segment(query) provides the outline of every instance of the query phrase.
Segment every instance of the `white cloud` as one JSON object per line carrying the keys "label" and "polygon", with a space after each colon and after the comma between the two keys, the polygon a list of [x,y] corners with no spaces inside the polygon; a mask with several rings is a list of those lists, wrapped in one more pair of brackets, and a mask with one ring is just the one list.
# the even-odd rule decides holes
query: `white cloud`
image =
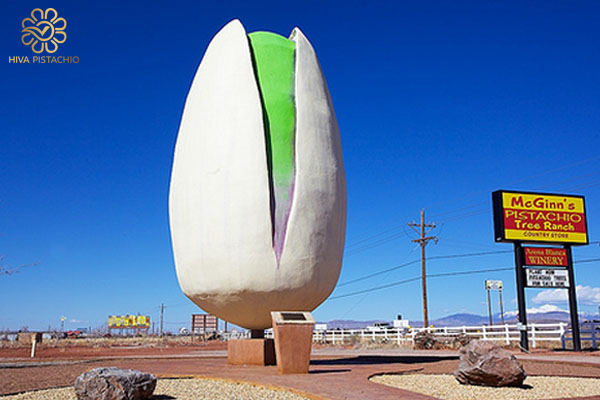
{"label": "white cloud", "polygon": [[538,293],[531,301],[537,304],[542,303],[562,303],[567,302],[568,298],[567,294],[567,290],[563,289],[551,289],[547,290],[544,290]]}
{"label": "white cloud", "polygon": [[71,319],[70,318],[69,322],[74,323],[85,323],[89,322],[87,320]]}
{"label": "white cloud", "polygon": [[[535,314],[551,312],[567,312],[568,314],[568,310],[566,310],[562,309],[555,305],[549,304],[545,304],[541,306],[536,308],[537,307],[528,308],[527,310],[527,314]],[[519,312],[515,310],[516,311],[508,311],[503,314],[506,316],[515,316]]]}
{"label": "white cloud", "polygon": [[542,313],[553,312],[568,312],[568,310],[562,309],[555,305],[547,304],[545,304],[537,308],[533,307],[534,308],[528,308],[527,311],[530,314]]}
{"label": "white cloud", "polygon": [[[563,303],[567,302],[568,298],[566,289],[549,289],[538,293],[532,300],[535,304],[546,303]],[[600,288],[596,287],[577,285],[576,289],[578,304],[595,305],[600,304]]]}
{"label": "white cloud", "polygon": [[577,285],[577,293],[578,301],[582,304],[591,305],[595,305],[600,304],[600,288],[596,287],[596,288],[588,286]]}

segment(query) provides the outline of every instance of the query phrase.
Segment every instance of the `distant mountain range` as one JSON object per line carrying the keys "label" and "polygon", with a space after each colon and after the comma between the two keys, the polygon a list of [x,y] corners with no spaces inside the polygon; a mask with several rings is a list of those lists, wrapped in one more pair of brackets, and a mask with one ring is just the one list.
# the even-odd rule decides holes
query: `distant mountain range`
{"label": "distant mountain range", "polygon": [[[489,324],[489,317],[467,313],[458,313],[430,321],[429,323],[439,327],[448,326],[480,326]],[[568,312],[560,311],[551,311],[549,312],[528,312],[528,322],[546,323],[561,322],[570,322],[570,317]],[[392,321],[380,320],[357,321],[355,320],[334,320],[327,322],[328,329],[344,328],[347,329],[363,329],[377,322],[386,322],[392,325]],[[508,324],[516,324],[516,312],[504,312],[505,317],[504,322]],[[580,322],[590,319],[598,319],[598,315],[592,314],[580,313]],[[416,321],[410,320],[410,326],[419,327],[423,327],[423,321]],[[493,320],[494,324],[501,324],[500,313],[493,315]]]}

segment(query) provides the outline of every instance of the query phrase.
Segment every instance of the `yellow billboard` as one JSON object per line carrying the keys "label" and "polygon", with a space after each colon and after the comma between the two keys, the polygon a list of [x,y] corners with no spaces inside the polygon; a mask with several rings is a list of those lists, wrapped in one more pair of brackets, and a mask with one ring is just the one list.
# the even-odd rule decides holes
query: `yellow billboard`
{"label": "yellow billboard", "polygon": [[540,242],[566,244],[588,244],[588,238],[584,196],[523,192],[495,191],[493,195],[495,238],[497,242]]}
{"label": "yellow billboard", "polygon": [[138,329],[143,328],[145,329],[150,327],[150,316],[134,315],[112,315],[108,317],[108,329]]}

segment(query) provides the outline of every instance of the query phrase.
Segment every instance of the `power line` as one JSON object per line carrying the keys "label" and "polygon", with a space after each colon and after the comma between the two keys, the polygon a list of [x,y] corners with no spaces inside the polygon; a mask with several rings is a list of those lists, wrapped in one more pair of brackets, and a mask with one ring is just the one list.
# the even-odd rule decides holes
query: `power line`
{"label": "power line", "polygon": [[402,227],[403,227],[403,225],[401,226],[397,226],[386,230],[381,232],[374,235],[369,236],[363,239],[362,239],[352,242],[346,246],[346,250],[347,250],[360,244],[371,240],[379,237],[383,235],[396,230]]}
{"label": "power line", "polygon": [[[514,186],[530,180],[536,178],[594,161],[600,159],[600,156],[596,156],[587,159],[568,164],[523,178],[517,181],[511,182],[501,186]],[[478,207],[479,206],[489,204],[487,201],[473,204],[453,209],[436,214],[433,215],[433,217],[450,214]],[[399,229],[400,225],[395,227],[388,229],[376,234],[352,243],[347,247],[353,247],[358,244],[380,236],[386,233]],[[446,222],[478,215],[489,212],[489,208],[483,211],[456,216],[451,217],[441,222]],[[472,196],[464,196],[452,200],[435,203],[433,204],[437,206],[455,203],[461,200],[470,198]],[[600,183],[599,181],[592,181],[574,188],[579,189],[596,185]],[[596,172],[591,174],[587,174],[574,177],[576,178],[583,178],[597,174]],[[544,186],[550,188],[566,181],[564,180],[560,180],[552,185]],[[478,194],[483,191],[477,190],[475,191],[469,192],[469,194]],[[373,247],[369,247],[363,250],[367,250]]]}
{"label": "power line", "polygon": [[437,217],[462,211],[468,210],[482,206],[487,205],[489,205],[488,204],[487,200],[486,202],[481,202],[463,207],[457,209],[453,209],[448,211],[436,214],[433,215],[432,218],[436,218]]}
{"label": "power line", "polygon": [[596,181],[592,181],[573,187],[570,188],[569,191],[578,190],[579,190],[590,187],[596,186],[600,184],[600,180],[594,180]]}
{"label": "power line", "polygon": [[[395,286],[419,280],[421,276],[411,278],[387,284],[349,293],[331,297],[327,300],[331,300],[353,296],[360,294],[373,292]],[[427,276],[430,278],[453,276],[469,275],[490,272],[496,272],[514,270],[514,266],[509,267],[504,267],[487,269],[483,269],[467,271],[457,271],[445,273],[431,274]],[[574,264],[578,263],[595,262],[600,261],[600,257],[595,259],[589,259],[573,261]]]}
{"label": "power line", "polygon": [[576,166],[583,164],[600,159],[600,155],[583,160],[579,161],[549,170],[540,173],[532,176],[527,177],[518,181],[512,183],[511,185],[514,185],[522,183],[532,179],[552,173],[560,171],[571,167]]}
{"label": "power line", "polygon": [[593,262],[600,261],[600,258],[596,258],[594,259],[588,259],[573,261],[574,265],[576,263],[582,263]]}
{"label": "power line", "polygon": [[[331,300],[348,297],[360,294],[367,293],[395,286],[402,284],[420,280],[421,276],[415,277],[395,282],[380,286],[370,288],[358,291],[340,295],[331,297],[327,300]],[[509,270],[513,270],[515,267],[503,267],[505,268],[484,269],[480,270],[466,271],[461,271],[439,274],[435,274],[429,275],[427,276],[432,278],[444,276],[465,275],[482,273],[487,272],[492,272]]]}
{"label": "power line", "polygon": [[486,209],[472,212],[451,217],[441,221],[441,223],[445,223],[450,221],[454,221],[458,220],[488,213],[490,213],[490,208],[486,206]]}
{"label": "power line", "polygon": [[493,272],[509,270],[513,270],[515,268],[513,267],[504,267],[500,268],[488,269],[481,270],[465,271],[461,271],[445,273],[441,273],[428,275],[428,277],[434,278],[437,277],[449,276],[468,275],[481,273],[486,272]]}
{"label": "power line", "polygon": [[[558,181],[553,183],[552,188],[556,187],[566,183],[571,184],[573,183],[589,177],[599,175],[600,171],[594,171],[596,172],[581,175],[577,176],[569,176],[569,178]],[[548,188],[550,188],[550,186],[544,185],[540,185],[542,186],[537,186],[533,189],[538,190],[540,190]],[[571,189],[566,189],[569,190]]]}
{"label": "power line", "polygon": [[396,282],[363,290],[341,295],[330,297],[329,296],[328,300],[332,300],[347,297],[370,292],[391,287],[410,282],[419,280],[422,278],[419,276],[412,278],[401,281]]}
{"label": "power line", "polygon": [[[364,295],[359,297],[357,301],[351,306],[349,308],[342,316],[342,319],[358,306],[358,305],[368,297],[368,294],[364,294]],[[399,261],[403,262],[410,257],[413,252],[420,246],[416,245]],[[386,272],[388,273],[381,274],[380,278],[377,283],[378,284],[388,281],[387,279],[389,275],[392,272]]]}
{"label": "power line", "polygon": [[498,254],[509,253],[513,253],[513,250],[502,250],[500,251],[490,251],[486,252],[470,253],[460,254],[448,255],[438,256],[428,257],[428,260],[443,259],[459,258],[470,257],[488,255]]}
{"label": "power line", "polygon": [[[376,272],[363,276],[338,284],[337,287],[340,287],[364,280],[380,275],[396,270],[415,264],[421,261],[420,259],[416,259],[403,264],[398,265],[378,272]],[[435,260],[457,258],[471,257],[488,255],[508,253],[512,253],[512,250],[504,250],[502,251],[495,251],[472,253],[454,254],[450,255],[434,256],[426,258],[428,260]]]}
{"label": "power line", "polygon": [[379,240],[373,243],[368,243],[363,246],[356,249],[351,249],[346,251],[344,255],[347,256],[353,255],[360,252],[379,246],[386,243],[404,236],[406,236],[406,235],[405,231],[401,233],[389,236],[385,238]]}
{"label": "power line", "polygon": [[364,280],[393,271],[399,269],[418,263],[421,260],[417,259],[406,263],[396,266],[374,273],[364,276],[348,281],[338,284],[337,287],[341,287],[344,286],[360,281]]}

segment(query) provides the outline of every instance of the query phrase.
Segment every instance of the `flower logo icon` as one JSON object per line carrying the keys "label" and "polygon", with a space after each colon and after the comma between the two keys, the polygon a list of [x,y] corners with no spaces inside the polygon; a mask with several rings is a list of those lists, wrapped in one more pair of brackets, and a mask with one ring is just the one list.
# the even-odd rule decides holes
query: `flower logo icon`
{"label": "flower logo icon", "polygon": [[31,45],[33,52],[38,54],[43,52],[44,50],[49,53],[54,53],[58,48],[58,43],[65,43],[67,35],[64,31],[67,24],[65,18],[58,18],[58,14],[55,9],[49,8],[44,11],[39,8],[35,8],[31,13],[31,18],[25,18],[22,22],[23,33],[22,38],[23,44],[27,46]]}

